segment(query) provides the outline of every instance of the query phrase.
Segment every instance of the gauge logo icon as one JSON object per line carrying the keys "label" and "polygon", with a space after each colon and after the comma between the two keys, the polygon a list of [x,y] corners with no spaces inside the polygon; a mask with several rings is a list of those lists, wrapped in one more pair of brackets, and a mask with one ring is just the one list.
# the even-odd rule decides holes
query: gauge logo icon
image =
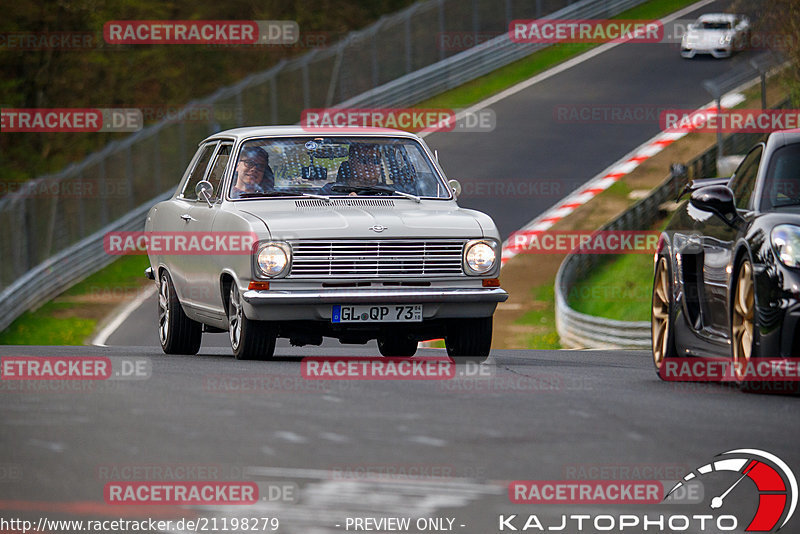
{"label": "gauge logo icon", "polygon": [[756,449],[735,449],[717,455],[714,461],[699,467],[685,476],[667,493],[665,500],[674,492],[688,482],[715,472],[733,472],[739,474],[735,482],[722,494],[712,498],[710,506],[713,510],[723,507],[725,498],[747,477],[756,485],[759,497],[758,507],[754,517],[746,529],[746,532],[777,532],[790,520],[796,509],[798,498],[798,484],[794,474],[785,462],[771,453]]}

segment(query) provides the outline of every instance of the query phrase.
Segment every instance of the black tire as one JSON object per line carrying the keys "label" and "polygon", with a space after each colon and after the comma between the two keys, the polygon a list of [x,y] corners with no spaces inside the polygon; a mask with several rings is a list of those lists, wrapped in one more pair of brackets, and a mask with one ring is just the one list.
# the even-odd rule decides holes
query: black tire
{"label": "black tire", "polygon": [[239,290],[235,282],[231,283],[227,308],[229,326],[228,331],[232,349],[235,358],[241,360],[268,360],[273,357],[276,343],[277,334],[274,327],[270,323],[263,321],[254,321],[247,318],[243,311]]}
{"label": "black tire", "polygon": [[159,278],[158,313],[159,321],[158,325],[160,342],[163,352],[167,354],[183,354],[190,355],[197,354],[201,345],[202,335],[202,324],[191,319],[184,313],[169,274],[164,270]]}
{"label": "black tire", "polygon": [[656,373],[662,379],[660,370],[666,360],[677,356],[677,351],[675,347],[673,313],[674,303],[672,299],[671,275],[668,257],[661,255],[656,264],[654,275],[651,299],[651,353]]}
{"label": "black tire", "polygon": [[454,320],[449,326],[445,338],[445,342],[448,355],[452,358],[457,359],[456,362],[468,360],[472,362],[480,363],[486,360],[490,352],[492,337],[492,317]]}
{"label": "black tire", "polygon": [[396,337],[380,337],[377,341],[380,353],[386,357],[412,357],[416,353],[418,344],[417,341],[401,335]]}

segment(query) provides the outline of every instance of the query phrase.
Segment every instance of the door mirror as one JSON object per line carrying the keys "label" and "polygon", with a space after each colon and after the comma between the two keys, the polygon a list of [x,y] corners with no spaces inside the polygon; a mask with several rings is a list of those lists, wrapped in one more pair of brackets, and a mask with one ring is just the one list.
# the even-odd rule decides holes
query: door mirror
{"label": "door mirror", "polygon": [[212,206],[213,190],[213,186],[210,182],[206,180],[202,180],[196,184],[195,188],[195,192],[198,199],[204,199],[210,207]]}
{"label": "door mirror", "polygon": [[728,187],[724,185],[710,185],[712,186],[702,187],[692,192],[690,199],[691,205],[701,210],[713,213],[723,218],[726,222],[731,223],[737,217],[737,213],[733,191]]}
{"label": "door mirror", "polygon": [[456,200],[461,193],[462,189],[462,187],[459,181],[454,179],[449,179],[448,183],[453,193]]}

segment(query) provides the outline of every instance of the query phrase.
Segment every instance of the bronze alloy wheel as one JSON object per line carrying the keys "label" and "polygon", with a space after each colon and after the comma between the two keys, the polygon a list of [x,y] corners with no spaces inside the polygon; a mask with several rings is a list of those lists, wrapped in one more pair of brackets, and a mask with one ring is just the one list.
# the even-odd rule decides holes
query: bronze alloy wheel
{"label": "bronze alloy wheel", "polygon": [[653,359],[656,369],[660,369],[664,359],[670,355],[670,339],[671,331],[670,316],[669,271],[666,257],[662,256],[657,263],[653,289],[651,309],[651,338]]}
{"label": "bronze alloy wheel", "polygon": [[740,266],[737,278],[735,283],[732,315],[732,346],[734,369],[739,380],[744,379],[744,374],[753,352],[755,306],[752,264],[746,259]]}

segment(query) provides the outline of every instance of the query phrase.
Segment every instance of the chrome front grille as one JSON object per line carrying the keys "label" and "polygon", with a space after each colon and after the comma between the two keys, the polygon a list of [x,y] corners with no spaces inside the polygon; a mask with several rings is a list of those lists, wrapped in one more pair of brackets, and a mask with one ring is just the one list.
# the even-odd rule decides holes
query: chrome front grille
{"label": "chrome front grille", "polygon": [[462,260],[462,249],[467,240],[441,240],[391,239],[393,240],[338,240],[334,241],[312,240],[292,241],[292,265],[289,278],[323,278],[327,277],[344,278],[373,277],[429,277],[463,275]]}

